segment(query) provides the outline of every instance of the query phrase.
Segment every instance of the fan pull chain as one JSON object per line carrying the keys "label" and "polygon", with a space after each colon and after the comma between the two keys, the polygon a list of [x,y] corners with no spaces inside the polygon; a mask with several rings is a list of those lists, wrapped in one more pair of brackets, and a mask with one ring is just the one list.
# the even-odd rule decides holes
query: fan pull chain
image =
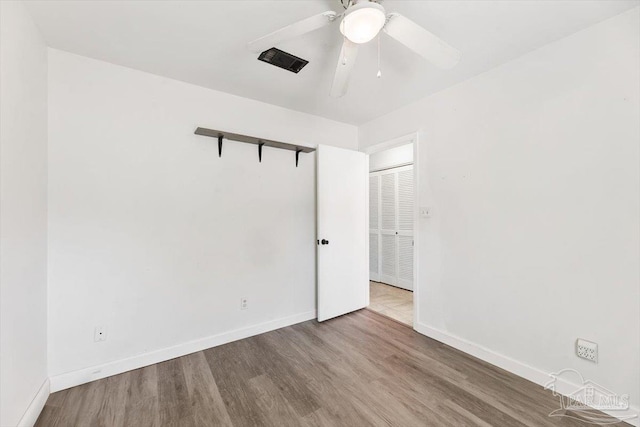
{"label": "fan pull chain", "polygon": [[378,67],[377,78],[380,78],[382,74],[381,75],[380,62],[380,49],[381,43],[380,39],[380,34],[378,34],[378,50]]}

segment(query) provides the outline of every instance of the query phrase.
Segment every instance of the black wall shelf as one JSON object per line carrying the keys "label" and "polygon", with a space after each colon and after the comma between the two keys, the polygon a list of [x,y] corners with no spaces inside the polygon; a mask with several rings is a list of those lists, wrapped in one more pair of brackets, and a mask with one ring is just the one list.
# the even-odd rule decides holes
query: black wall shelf
{"label": "black wall shelf", "polygon": [[315,151],[315,148],[286,143],[278,141],[269,140],[250,136],[199,127],[193,132],[197,135],[205,136],[215,138],[218,140],[218,148],[219,158],[222,154],[222,147],[223,139],[227,139],[233,141],[253,144],[258,146],[258,152],[259,160],[261,163],[262,157],[262,147],[270,147],[288,150],[296,152],[295,153],[296,166],[297,168],[299,155],[301,153],[309,153]]}

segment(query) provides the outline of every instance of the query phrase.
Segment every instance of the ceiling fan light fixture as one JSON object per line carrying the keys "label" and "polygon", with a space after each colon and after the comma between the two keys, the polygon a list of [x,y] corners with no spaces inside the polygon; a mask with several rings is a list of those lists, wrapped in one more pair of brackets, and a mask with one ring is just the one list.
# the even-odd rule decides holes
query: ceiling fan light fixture
{"label": "ceiling fan light fixture", "polygon": [[366,43],[372,40],[378,34],[385,24],[386,18],[384,8],[376,2],[361,1],[348,9],[340,25],[340,30],[343,35],[352,42],[359,44]]}

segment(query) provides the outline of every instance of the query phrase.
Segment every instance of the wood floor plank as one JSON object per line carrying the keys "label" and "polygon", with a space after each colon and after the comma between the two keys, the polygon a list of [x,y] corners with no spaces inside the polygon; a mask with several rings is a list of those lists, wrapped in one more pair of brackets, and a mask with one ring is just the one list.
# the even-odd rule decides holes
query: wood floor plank
{"label": "wood floor plank", "polygon": [[[376,415],[376,423],[388,424],[393,421],[398,425],[420,425],[415,412],[402,405],[390,398],[391,394],[386,390],[381,389],[381,385],[376,379],[391,376],[382,361],[378,359],[379,353],[366,351],[361,352],[357,344],[353,344],[348,334],[340,337],[332,336],[332,343],[338,343],[345,353],[339,354],[339,358],[345,361],[342,365],[350,366],[353,362],[356,366],[369,365],[367,370],[363,372],[336,371],[336,376],[330,379],[330,384],[335,385],[340,389],[339,393],[343,393],[349,401],[362,411],[363,407],[368,412],[367,416]],[[423,422],[428,422],[430,418],[422,418]],[[327,365],[331,366],[330,359]],[[308,351],[313,351],[312,347]],[[323,334],[327,333],[326,329]]]}
{"label": "wood floor plank", "polygon": [[[306,325],[295,325],[300,327],[298,333],[291,342],[291,346],[295,345],[301,359],[308,356],[308,366],[313,366],[312,370],[297,373],[308,378],[310,388],[323,403],[328,413],[337,425],[356,425],[360,424],[373,425],[387,425],[382,418],[370,410],[361,399],[354,399],[353,388],[348,387],[349,381],[354,382],[354,378],[366,378],[366,376],[358,375],[349,363],[345,363],[343,355],[317,335],[312,330],[307,330]],[[365,387],[367,383],[360,383],[360,387]],[[338,345],[346,343],[342,341]]]}
{"label": "wood floor plank", "polygon": [[[100,381],[104,382],[105,386],[103,395],[94,425],[108,427],[120,427],[124,426],[125,408],[130,376],[130,372],[125,373],[110,377]],[[85,406],[82,410],[87,411],[89,407]]]}
{"label": "wood floor plank", "polygon": [[129,426],[152,427],[160,426],[158,390],[158,384],[157,365],[153,365],[138,369],[130,372],[129,384],[125,408],[124,425]]}
{"label": "wood floor plank", "polygon": [[284,395],[282,389],[278,388],[269,376],[265,375],[261,375],[248,381],[249,386],[257,397],[255,403],[267,421],[267,425],[278,425],[284,427],[298,427],[301,422],[300,417]]}
{"label": "wood floor plank", "polygon": [[234,426],[245,426],[268,425],[265,416],[253,402],[258,396],[250,389],[248,381],[264,373],[262,368],[251,364],[246,353],[247,346],[246,339],[206,350],[204,353],[210,369],[231,420]]}
{"label": "wood floor plank", "polygon": [[61,408],[49,405],[45,405],[36,422],[34,427],[52,426],[57,424],[57,420],[60,415]]}
{"label": "wood floor plank", "polygon": [[300,426],[307,427],[330,427],[335,426],[335,421],[329,413],[325,408],[321,408],[302,418],[301,421]]}
{"label": "wood floor plank", "polygon": [[291,375],[292,369],[296,369],[297,359],[288,357],[277,351],[281,344],[278,340],[278,335],[274,332],[261,335],[250,341],[253,345],[249,350],[249,354],[252,359],[252,363],[263,365],[266,373],[268,377],[281,392],[289,405],[295,409],[298,416],[303,417],[317,410],[320,406],[312,392],[309,389],[306,381],[302,380],[299,375]]}
{"label": "wood floor plank", "polygon": [[507,425],[515,427],[521,427],[526,426],[522,422],[491,406],[471,394],[466,390],[449,382],[445,379],[432,372],[426,367],[413,364],[409,356],[401,355],[395,355],[386,360],[389,364],[396,367],[397,377],[402,379],[413,386],[411,387],[419,394],[435,392],[440,395],[442,400],[447,399],[462,407],[467,408],[478,417],[485,421],[495,422],[501,425]]}
{"label": "wood floor plank", "polygon": [[548,413],[560,407],[558,399],[540,386],[417,333],[408,327],[368,310],[362,310],[321,323],[310,321],[213,348],[52,394],[37,422],[36,427],[107,426],[111,427],[206,426],[442,426],[576,427],[585,425],[580,420],[550,417]]}
{"label": "wood floor plank", "polygon": [[99,419],[101,404],[104,400],[107,386],[107,381],[95,381],[85,385],[85,391],[81,409],[77,418],[77,425],[92,426],[97,426],[102,425]]}
{"label": "wood floor plank", "polygon": [[173,425],[196,426],[190,409],[188,391],[180,359],[177,358],[157,364],[158,388],[159,420],[161,426]]}
{"label": "wood floor plank", "polygon": [[41,413],[36,422],[34,427],[53,426],[59,425],[58,420],[61,415],[61,411],[65,411],[69,409],[64,404],[64,402],[68,393],[68,390],[61,391],[50,394]]}
{"label": "wood floor plank", "polygon": [[229,427],[233,425],[203,352],[199,352],[181,358],[187,388],[189,397],[189,402],[194,419],[195,424],[199,426],[211,425],[212,426]]}
{"label": "wood floor plank", "polygon": [[87,384],[75,387],[74,387],[64,391],[65,395],[64,402],[58,417],[52,425],[54,427],[60,427],[73,426],[77,425],[77,422],[83,402],[84,394]]}
{"label": "wood floor plank", "polygon": [[454,410],[449,406],[447,406],[446,398],[436,389],[429,387],[416,387],[412,381],[405,378],[391,377],[389,378],[380,380],[393,395],[395,401],[413,411],[428,425],[449,426],[466,426],[477,425],[477,423],[469,421],[468,417]]}

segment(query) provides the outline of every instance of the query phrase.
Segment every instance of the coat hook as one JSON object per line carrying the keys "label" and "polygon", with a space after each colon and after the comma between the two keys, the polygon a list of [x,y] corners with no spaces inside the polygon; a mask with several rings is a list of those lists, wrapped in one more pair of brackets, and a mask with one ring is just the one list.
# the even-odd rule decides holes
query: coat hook
{"label": "coat hook", "polygon": [[301,151],[302,153],[302,150],[298,149],[297,148],[295,156],[296,162],[296,167],[298,167],[299,155]]}
{"label": "coat hook", "polygon": [[219,157],[221,157],[222,151],[223,135],[220,134],[218,137],[218,147]]}
{"label": "coat hook", "polygon": [[262,148],[264,144],[265,143],[259,143],[258,147],[259,161],[260,162],[261,162],[262,156]]}

